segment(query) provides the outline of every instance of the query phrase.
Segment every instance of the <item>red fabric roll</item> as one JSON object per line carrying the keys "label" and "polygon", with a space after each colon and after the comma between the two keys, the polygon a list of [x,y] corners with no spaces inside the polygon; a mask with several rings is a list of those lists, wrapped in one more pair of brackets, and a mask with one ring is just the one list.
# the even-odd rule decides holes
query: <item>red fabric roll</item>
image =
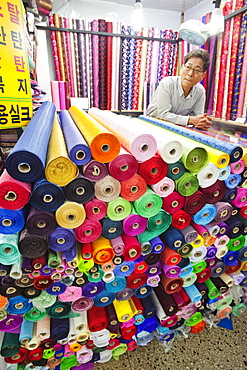
{"label": "red fabric roll", "polygon": [[247,205],[242,207],[241,207],[239,212],[240,216],[241,216],[246,219],[247,219]]}
{"label": "red fabric roll", "polygon": [[121,189],[120,193],[123,198],[129,201],[133,201],[137,199],[144,194],[145,194],[147,187],[146,181],[139,175],[135,174],[133,177],[121,183]]}
{"label": "red fabric roll", "polygon": [[148,268],[148,266],[146,262],[145,261],[141,261],[143,262],[140,262],[135,265],[135,270],[133,271],[137,272],[141,272],[144,273]]}
{"label": "red fabric roll", "polygon": [[121,148],[120,154],[111,162],[109,163],[108,168],[110,175],[116,179],[120,181],[124,181],[129,179],[135,175],[137,173],[139,165],[138,162],[134,156],[125,150],[125,149]]}
{"label": "red fabric roll", "polygon": [[101,219],[105,217],[107,212],[107,205],[104,201],[94,198],[94,199],[84,204],[85,211],[86,213],[86,217],[91,220],[96,221]]}
{"label": "red fabric roll", "polygon": [[47,262],[47,254],[44,255],[36,258],[35,257],[32,261],[32,266],[35,270],[39,270],[45,266],[46,266]]}
{"label": "red fabric roll", "polygon": [[195,193],[190,196],[186,197],[185,196],[184,210],[191,215],[195,215],[206,203],[206,197],[201,191],[197,190]]}
{"label": "red fabric roll", "polygon": [[127,340],[133,339],[131,338],[136,334],[136,330],[137,330],[135,325],[134,325],[127,327],[123,327],[120,329],[122,337]]}
{"label": "red fabric roll", "polygon": [[132,298],[131,298],[135,306],[138,311],[137,314],[143,314],[144,312],[144,308],[140,299],[134,295],[133,294]]}
{"label": "red fabric roll", "polygon": [[92,258],[93,251],[92,246],[92,244],[90,243],[82,243],[81,248],[81,254],[83,259],[88,260]]}
{"label": "red fabric roll", "polygon": [[189,296],[187,294],[185,290],[183,289],[182,288],[179,292],[180,296],[181,295],[184,302],[183,306],[181,307],[188,305],[190,302],[191,301]]}
{"label": "red fabric roll", "polygon": [[142,251],[140,244],[135,236],[130,236],[124,233],[121,236],[123,240],[125,247],[125,248],[122,255],[123,255],[125,261],[127,262],[132,261],[136,259],[141,255]]}
{"label": "red fabric roll", "polygon": [[206,268],[200,272],[196,274],[197,276],[197,281],[198,283],[202,283],[209,279],[211,275],[211,270],[210,268]]}
{"label": "red fabric roll", "polygon": [[136,350],[137,344],[135,340],[131,340],[133,341],[127,343],[127,351],[133,351],[135,348]]}
{"label": "red fabric roll", "polygon": [[167,294],[172,294],[180,291],[182,288],[184,282],[182,278],[178,277],[174,278],[170,278],[166,277],[166,275],[162,273],[161,276],[161,283],[164,289]]}
{"label": "red fabric roll", "polygon": [[4,170],[0,178],[0,207],[12,210],[18,210],[24,207],[28,202],[32,188],[31,184],[25,183],[14,179],[10,176],[6,170]]}
{"label": "red fabric roll", "polygon": [[147,280],[147,275],[144,273],[135,273],[135,272],[133,273],[127,277],[127,286],[132,289],[136,289],[145,284]]}
{"label": "red fabric roll", "polygon": [[227,274],[232,273],[233,273],[239,270],[241,264],[239,261],[238,264],[233,266],[227,266],[226,270],[225,271]]}
{"label": "red fabric roll", "polygon": [[160,323],[162,327],[169,327],[173,326],[177,323],[178,319],[179,318],[175,315],[173,316],[166,318],[168,319],[162,320],[161,319],[161,323]]}
{"label": "red fabric roll", "polygon": [[34,279],[34,286],[36,289],[40,289],[43,290],[49,288],[53,283],[53,281],[50,276],[42,276],[42,275]]}
{"label": "red fabric roll", "polygon": [[73,230],[77,241],[81,242],[82,243],[92,242],[99,238],[100,234],[101,236],[102,227],[100,222],[87,219],[86,219],[83,224]]}
{"label": "red fabric roll", "polygon": [[99,331],[104,329],[107,327],[108,323],[107,313],[105,307],[98,307],[94,305],[87,311],[87,316],[88,320],[89,330],[93,332]]}
{"label": "red fabric roll", "polygon": [[32,350],[30,352],[29,350],[28,357],[31,362],[37,360],[41,359],[43,354],[43,349],[40,347],[37,348]]}
{"label": "red fabric roll", "polygon": [[179,210],[183,208],[185,200],[185,199],[186,198],[177,192],[175,191],[169,195],[168,196],[163,198],[163,206],[162,206],[165,211],[171,214],[172,214]]}
{"label": "red fabric roll", "polygon": [[[206,188],[200,188],[200,191],[204,194],[205,198],[205,203],[203,204],[207,203],[214,204],[220,201],[223,197],[225,193],[226,189],[226,187],[224,181],[218,180],[211,186]],[[203,206],[202,204],[200,208],[204,207]]]}
{"label": "red fabric roll", "polygon": [[154,156],[148,160],[141,163],[140,162],[139,170],[138,172],[140,176],[142,176],[148,185],[153,185],[157,183],[163,179],[166,175],[167,174],[168,166],[160,156],[156,155]]}
{"label": "red fabric roll", "polygon": [[28,349],[24,348],[25,347],[20,347],[19,351],[13,356],[9,357],[5,357],[4,359],[6,363],[15,364],[22,362],[27,358],[28,354]]}
{"label": "red fabric roll", "polygon": [[180,210],[172,214],[172,221],[171,225],[177,229],[183,229],[189,225],[191,220],[191,216],[186,212],[182,210]]}
{"label": "red fabric roll", "polygon": [[176,265],[181,261],[182,257],[175,251],[166,246],[165,247],[163,251],[162,251],[160,256],[162,261],[166,264],[171,265]]}

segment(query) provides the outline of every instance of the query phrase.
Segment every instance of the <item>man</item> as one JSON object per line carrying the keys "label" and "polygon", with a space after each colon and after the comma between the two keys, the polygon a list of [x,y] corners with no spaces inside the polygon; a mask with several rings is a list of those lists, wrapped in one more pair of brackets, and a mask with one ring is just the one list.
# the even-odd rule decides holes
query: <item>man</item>
{"label": "man", "polygon": [[209,66],[210,60],[209,53],[203,49],[194,49],[185,56],[183,65],[180,72],[180,76],[176,76],[166,77],[161,80],[155,92],[153,99],[148,107],[146,115],[168,121],[177,124],[190,127],[193,126],[200,129],[207,130],[211,124],[211,118],[204,114],[205,96],[205,88],[198,82],[202,81]]}

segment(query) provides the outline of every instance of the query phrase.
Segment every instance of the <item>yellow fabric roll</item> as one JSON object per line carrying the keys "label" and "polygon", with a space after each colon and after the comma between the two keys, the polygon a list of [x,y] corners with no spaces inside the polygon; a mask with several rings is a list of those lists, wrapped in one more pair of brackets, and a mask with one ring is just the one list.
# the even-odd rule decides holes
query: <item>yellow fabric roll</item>
{"label": "yellow fabric roll", "polygon": [[75,202],[65,201],[65,203],[56,210],[55,215],[56,220],[59,226],[70,229],[73,229],[80,226],[85,220],[86,216],[86,213],[83,205]]}
{"label": "yellow fabric roll", "polygon": [[77,342],[74,343],[69,345],[70,350],[73,352],[78,352],[82,347],[82,345]]}
{"label": "yellow fabric roll", "polygon": [[135,315],[138,313],[138,312],[131,298],[129,300],[121,301],[114,300],[113,303],[118,319],[119,322],[125,322],[129,320]]}
{"label": "yellow fabric roll", "polygon": [[244,162],[246,168],[247,166],[247,148],[243,148],[243,157],[242,158]]}
{"label": "yellow fabric roll", "polygon": [[55,115],[48,147],[47,155],[47,159],[45,171],[45,175],[47,180],[60,186],[64,186],[66,185],[78,176],[79,171],[77,166],[69,159],[68,155],[65,141],[61,127],[59,123],[57,115]]}
{"label": "yellow fabric roll", "polygon": [[115,255],[114,251],[110,242],[111,241],[107,239],[102,236],[99,237],[99,238],[92,242],[93,254],[93,258],[94,262],[100,265],[102,265],[112,260]]}
{"label": "yellow fabric roll", "polygon": [[91,152],[94,159],[102,163],[108,163],[117,157],[120,151],[120,144],[118,138],[114,135],[96,120],[87,113],[74,106],[69,108],[69,112],[76,124],[78,128],[87,142],[90,147]]}
{"label": "yellow fabric roll", "polygon": [[202,246],[204,243],[204,238],[200,235],[198,235],[196,239],[192,242],[190,243],[193,247],[194,248]]}

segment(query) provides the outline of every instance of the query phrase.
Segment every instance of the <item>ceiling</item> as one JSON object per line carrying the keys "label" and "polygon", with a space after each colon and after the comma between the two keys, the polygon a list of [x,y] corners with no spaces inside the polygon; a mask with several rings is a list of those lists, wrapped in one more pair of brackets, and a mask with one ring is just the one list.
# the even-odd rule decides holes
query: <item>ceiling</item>
{"label": "ceiling", "polygon": [[[141,0],[142,3],[144,8],[148,8],[164,10],[177,12],[182,13],[186,12],[187,11],[203,1],[204,0],[150,0]],[[125,5],[133,6],[135,1],[136,0],[99,0],[103,2],[105,1],[118,4]]]}

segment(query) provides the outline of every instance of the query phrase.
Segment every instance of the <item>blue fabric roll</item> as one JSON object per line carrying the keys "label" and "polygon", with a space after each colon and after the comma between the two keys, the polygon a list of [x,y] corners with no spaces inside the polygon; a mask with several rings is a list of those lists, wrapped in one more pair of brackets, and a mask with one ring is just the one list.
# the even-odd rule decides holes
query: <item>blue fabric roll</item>
{"label": "blue fabric roll", "polygon": [[11,314],[17,314],[21,315],[29,311],[32,307],[32,303],[27,299],[21,296],[17,296],[15,297],[9,298],[8,305],[8,313]]}
{"label": "blue fabric roll", "polygon": [[210,204],[206,204],[204,207],[193,216],[192,217],[193,221],[199,225],[206,225],[211,222],[215,218],[217,211],[216,207],[214,205]]}
{"label": "blue fabric roll", "polygon": [[247,246],[245,246],[241,248],[238,252],[239,252],[238,257],[239,261],[243,262],[247,260]]}
{"label": "blue fabric roll", "polygon": [[161,252],[164,248],[165,247],[163,242],[162,241],[160,237],[156,237],[150,240],[150,241],[152,249],[151,252],[156,253],[161,253]]}
{"label": "blue fabric roll", "polygon": [[194,284],[191,285],[187,287],[184,287],[184,289],[189,297],[190,297],[192,303],[195,303],[202,299],[202,295],[201,294],[197,288]]}
{"label": "blue fabric roll", "polygon": [[152,291],[152,287],[147,285],[148,284],[145,284],[140,287],[134,290],[134,295],[138,298],[144,298],[148,297],[151,293]]}
{"label": "blue fabric roll", "polygon": [[135,325],[137,325],[137,326],[141,324],[145,321],[145,316],[144,318],[143,314],[139,314],[134,316],[135,321]]}
{"label": "blue fabric roll", "polygon": [[10,176],[17,180],[28,183],[34,182],[40,179],[44,176],[44,172],[46,160],[47,149],[55,113],[56,109],[54,104],[46,100],[40,107],[32,118],[6,160],[6,169]]}
{"label": "blue fabric roll", "polygon": [[65,258],[67,262],[71,261],[76,257],[77,253],[77,242],[75,242],[73,246],[70,248],[63,251],[63,255]]}
{"label": "blue fabric roll", "polygon": [[157,119],[141,115],[140,114],[139,118],[156,125],[189,138],[198,142],[204,144],[221,151],[230,155],[230,162],[235,162],[242,158],[243,152],[241,147],[228,142],[219,140],[216,138],[205,135],[196,131],[188,130],[187,128]]}
{"label": "blue fabric roll", "polygon": [[142,331],[146,331],[150,333],[154,331],[159,325],[158,321],[154,315],[153,317],[147,318],[146,319],[143,323],[138,326],[137,327],[137,335]]}
{"label": "blue fabric roll", "polygon": [[[104,218],[100,220],[102,227],[102,236],[106,238],[107,239],[114,239],[121,235],[123,232],[123,228],[122,223],[121,221],[117,221],[109,220],[111,219],[104,217],[106,218]],[[115,229],[115,233],[110,231],[114,229]]]}
{"label": "blue fabric roll", "polygon": [[0,209],[0,233],[5,234],[14,234],[19,232],[23,229],[25,224],[26,208],[23,208],[19,210],[13,210],[3,209],[4,208]]}
{"label": "blue fabric roll", "polygon": [[193,272],[193,268],[189,263],[188,265],[182,268],[181,269],[179,276],[182,278],[183,278],[189,275],[189,274]]}
{"label": "blue fabric roll", "polygon": [[46,289],[46,292],[52,295],[59,295],[65,292],[67,286],[63,283],[60,281],[56,282],[54,282],[50,287]]}
{"label": "blue fabric roll", "polygon": [[237,194],[237,188],[229,189],[226,188],[225,194],[224,195],[221,201],[230,202],[236,198]]}
{"label": "blue fabric roll", "polygon": [[[112,293],[116,293],[122,290],[126,287],[126,281],[125,277],[120,276],[116,276],[114,280],[112,282],[108,283],[105,284],[105,288],[108,292]],[[83,292],[84,294],[84,291]]]}
{"label": "blue fabric roll", "polygon": [[105,285],[103,281],[98,281],[100,282],[90,282],[86,285],[83,288],[83,296],[91,298],[93,298],[97,296],[99,294],[105,289]]}
{"label": "blue fabric roll", "polygon": [[128,261],[130,262],[124,262],[119,265],[117,265],[114,269],[114,274],[117,276],[128,276],[133,272],[134,272],[135,267],[135,263],[132,261]]}
{"label": "blue fabric roll", "polygon": [[51,212],[55,211],[63,204],[65,200],[65,196],[63,190],[57,185],[50,182],[45,179],[36,182],[33,188],[30,199],[30,204],[34,207],[39,210],[43,210]]}
{"label": "blue fabric roll", "polygon": [[51,329],[50,338],[56,341],[61,340],[67,338],[67,337],[69,333],[69,319],[67,318],[60,319],[56,318],[51,318]]}
{"label": "blue fabric roll", "polygon": [[89,162],[91,158],[91,152],[89,147],[75,123],[67,110],[62,110],[59,115],[62,129],[64,134],[68,153],[70,159],[77,165],[83,165]]}
{"label": "blue fabric roll", "polygon": [[246,287],[247,285],[247,276],[245,276],[242,281],[241,281],[239,285],[242,286]]}
{"label": "blue fabric roll", "polygon": [[172,226],[170,226],[165,232],[160,235],[161,240],[170,248],[174,250],[176,250],[182,247],[185,243],[185,239],[181,232]]}
{"label": "blue fabric roll", "polygon": [[140,299],[143,307],[144,308],[144,312],[143,314],[145,318],[146,319],[150,318],[156,315],[156,310],[150,297],[145,297],[147,298],[142,298]]}
{"label": "blue fabric roll", "polygon": [[222,181],[227,179],[227,178],[230,174],[230,172],[231,170],[229,165],[223,168],[219,169],[219,172],[218,179]]}
{"label": "blue fabric roll", "polygon": [[228,251],[224,257],[223,255],[222,261],[228,266],[234,266],[238,264],[238,251]]}
{"label": "blue fabric roll", "polygon": [[102,292],[97,295],[97,296],[93,298],[94,302],[94,305],[98,307],[105,307],[109,305],[113,302],[115,298],[115,294],[107,291],[108,290],[103,290]]}
{"label": "blue fabric roll", "polygon": [[31,340],[33,336],[33,332],[34,322],[24,319],[21,325],[21,328],[19,338],[19,342],[21,343],[23,339],[26,339]]}
{"label": "blue fabric roll", "polygon": [[143,334],[143,336],[141,336],[137,338],[136,337],[136,342],[138,346],[144,346],[146,345],[153,340],[154,336],[152,333],[146,334],[144,334],[145,332]]}
{"label": "blue fabric roll", "polygon": [[71,229],[66,229],[58,226],[48,237],[48,245],[50,249],[57,251],[66,251],[66,250],[71,248],[75,245],[76,241],[74,234],[74,231]]}
{"label": "blue fabric roll", "polygon": [[240,174],[234,174],[230,173],[230,175],[224,180],[225,186],[229,189],[233,189],[237,187],[240,183],[242,178]]}

